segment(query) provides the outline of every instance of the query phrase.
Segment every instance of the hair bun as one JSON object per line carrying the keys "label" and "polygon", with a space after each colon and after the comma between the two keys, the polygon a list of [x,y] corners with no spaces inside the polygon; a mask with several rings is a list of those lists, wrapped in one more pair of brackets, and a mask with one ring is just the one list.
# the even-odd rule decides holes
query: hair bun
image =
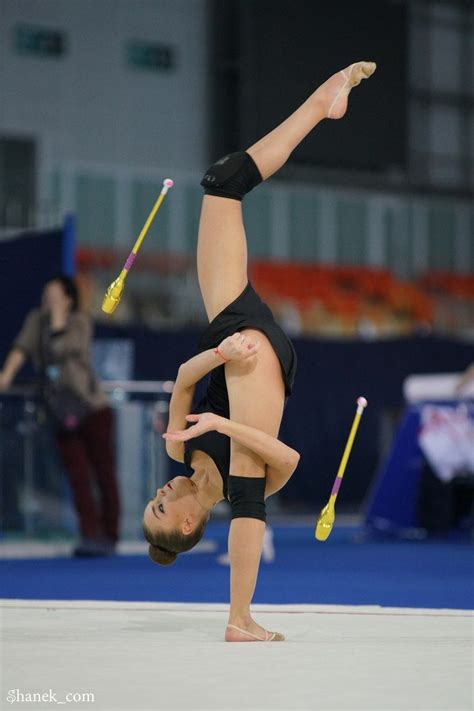
{"label": "hair bun", "polygon": [[157,547],[158,546],[149,545],[148,554],[152,561],[160,565],[170,565],[175,562],[178,554],[167,551],[165,551]]}

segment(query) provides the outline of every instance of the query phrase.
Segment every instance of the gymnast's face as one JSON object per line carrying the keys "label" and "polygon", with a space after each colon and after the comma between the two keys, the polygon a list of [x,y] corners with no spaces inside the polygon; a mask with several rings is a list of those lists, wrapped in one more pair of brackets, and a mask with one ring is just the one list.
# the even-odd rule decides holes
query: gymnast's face
{"label": "gymnast's face", "polygon": [[179,531],[186,535],[193,531],[202,512],[195,495],[196,491],[196,486],[192,480],[183,476],[177,476],[169,481],[161,488],[157,489],[155,496],[147,505],[145,509],[143,522],[152,535],[162,532],[169,533]]}

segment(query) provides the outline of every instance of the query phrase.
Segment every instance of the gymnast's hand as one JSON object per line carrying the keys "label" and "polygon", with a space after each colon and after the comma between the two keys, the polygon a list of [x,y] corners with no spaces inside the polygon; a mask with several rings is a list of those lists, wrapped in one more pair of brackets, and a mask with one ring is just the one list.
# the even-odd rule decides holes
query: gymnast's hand
{"label": "gymnast's hand", "polygon": [[246,360],[256,355],[260,347],[260,343],[249,338],[243,333],[238,332],[223,340],[218,347],[218,351],[226,361],[241,361]]}
{"label": "gymnast's hand", "polygon": [[184,430],[172,432],[168,431],[162,435],[164,439],[171,441],[186,441],[210,431],[217,429],[219,422],[223,418],[213,413],[202,413],[200,414],[190,414],[185,417],[187,421],[195,424]]}

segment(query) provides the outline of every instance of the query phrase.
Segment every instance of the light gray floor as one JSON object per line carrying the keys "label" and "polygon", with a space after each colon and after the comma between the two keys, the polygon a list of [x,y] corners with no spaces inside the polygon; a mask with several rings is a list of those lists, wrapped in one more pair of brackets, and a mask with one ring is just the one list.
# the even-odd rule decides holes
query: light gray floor
{"label": "light gray floor", "polygon": [[[0,709],[58,709],[58,703],[19,702],[20,694],[52,692],[65,708],[99,711],[184,710],[226,711],[237,710],[296,710],[471,711],[473,707],[473,617],[468,611],[418,610],[367,607],[254,605],[255,617],[266,626],[286,633],[286,643],[230,644],[223,642],[227,606],[195,604],[3,600],[0,604],[2,668]],[[95,701],[74,703],[65,700],[68,693],[93,694]]]}

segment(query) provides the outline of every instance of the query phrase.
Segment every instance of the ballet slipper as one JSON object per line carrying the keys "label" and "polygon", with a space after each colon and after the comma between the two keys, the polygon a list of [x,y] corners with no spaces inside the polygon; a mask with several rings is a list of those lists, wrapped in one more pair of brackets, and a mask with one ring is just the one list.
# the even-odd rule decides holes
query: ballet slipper
{"label": "ballet slipper", "polygon": [[[228,624],[227,627],[235,630],[253,639],[248,641],[270,642],[275,641],[284,641],[285,639],[284,635],[280,633],[276,632],[271,633],[265,630],[265,638],[263,638],[248,632],[232,624]],[[240,641],[245,641],[243,640],[237,640]]]}
{"label": "ballet slipper", "polygon": [[[345,114],[347,107],[347,98],[352,88],[358,85],[362,80],[370,77],[375,71],[377,65],[373,62],[368,62],[362,61],[353,64],[349,67],[339,72],[344,78],[344,82],[336,94],[327,113],[327,117],[331,119],[339,119]],[[337,105],[339,101],[339,107]]]}

